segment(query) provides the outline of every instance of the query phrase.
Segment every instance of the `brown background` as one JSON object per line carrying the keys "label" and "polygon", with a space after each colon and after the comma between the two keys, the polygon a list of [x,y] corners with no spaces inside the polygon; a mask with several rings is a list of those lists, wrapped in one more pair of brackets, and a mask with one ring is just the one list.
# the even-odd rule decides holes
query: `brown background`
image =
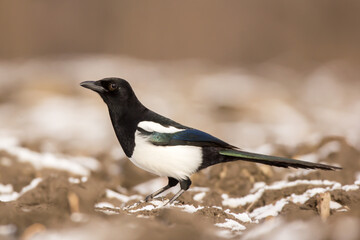
{"label": "brown background", "polygon": [[74,54],[92,54],[97,53],[116,54],[148,59],[183,59],[192,58],[208,60],[212,62],[227,64],[256,64],[266,61],[272,61],[291,64],[320,62],[336,59],[343,59],[357,62],[360,58],[359,44],[360,40],[360,0],[300,0],[296,1],[280,0],[225,0],[194,0],[178,1],[158,0],[154,1],[108,0],[97,1],[93,0],[64,0],[4,1],[0,0],[0,27],[1,31],[0,58],[22,58]]}

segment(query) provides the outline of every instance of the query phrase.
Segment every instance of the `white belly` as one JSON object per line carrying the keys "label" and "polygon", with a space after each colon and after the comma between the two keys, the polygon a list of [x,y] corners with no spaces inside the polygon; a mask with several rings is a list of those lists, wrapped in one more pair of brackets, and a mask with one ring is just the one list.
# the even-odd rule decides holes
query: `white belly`
{"label": "white belly", "polygon": [[188,146],[156,146],[151,143],[147,142],[146,137],[136,132],[135,135],[135,146],[133,154],[130,159],[135,165],[147,171],[155,174],[161,176],[165,176],[172,177],[179,180],[188,178],[192,174],[196,171],[201,164],[202,160],[202,152],[200,147]]}

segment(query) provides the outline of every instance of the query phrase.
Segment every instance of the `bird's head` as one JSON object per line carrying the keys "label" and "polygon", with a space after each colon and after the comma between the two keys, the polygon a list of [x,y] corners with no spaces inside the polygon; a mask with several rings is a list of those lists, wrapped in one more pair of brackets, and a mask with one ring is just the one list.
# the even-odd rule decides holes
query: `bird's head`
{"label": "bird's head", "polygon": [[126,80],[119,78],[112,77],[110,78],[106,78],[96,81],[85,81],[80,83],[81,87],[87,88],[96,92],[100,95],[111,111],[119,111],[123,112],[130,108],[134,108],[142,106],[142,105],[138,100],[135,94],[130,85]]}

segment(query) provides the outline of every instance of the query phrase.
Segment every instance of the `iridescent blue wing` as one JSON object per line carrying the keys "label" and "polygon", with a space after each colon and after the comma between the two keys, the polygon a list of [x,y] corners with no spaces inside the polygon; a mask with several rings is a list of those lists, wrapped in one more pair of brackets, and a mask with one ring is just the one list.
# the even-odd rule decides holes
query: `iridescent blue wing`
{"label": "iridescent blue wing", "polygon": [[153,132],[149,134],[149,141],[155,145],[164,146],[189,145],[194,146],[212,146],[216,147],[229,148],[233,149],[235,147],[209,134],[196,129],[188,129],[174,133],[163,133]]}

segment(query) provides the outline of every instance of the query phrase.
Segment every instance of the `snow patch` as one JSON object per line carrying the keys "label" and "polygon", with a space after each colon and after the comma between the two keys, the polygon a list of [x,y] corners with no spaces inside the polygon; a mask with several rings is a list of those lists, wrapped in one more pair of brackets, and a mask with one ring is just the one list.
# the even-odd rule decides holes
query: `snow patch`
{"label": "snow patch", "polygon": [[111,209],[95,209],[95,211],[105,213],[103,214],[110,215],[116,215],[120,213],[116,211]]}
{"label": "snow patch", "polygon": [[141,208],[132,210],[129,210],[129,212],[133,213],[141,211],[151,211],[157,208],[156,206],[150,204],[148,205],[147,205]]}
{"label": "snow patch", "polygon": [[34,168],[38,169],[49,168],[67,171],[74,174],[86,176],[90,176],[90,170],[95,171],[99,169],[100,163],[95,159],[87,157],[59,157],[54,154],[50,153],[39,153],[23,147],[19,146],[17,141],[12,138],[9,139],[1,137],[0,140],[0,150],[2,150],[17,158],[18,162],[23,162],[30,163]]}
{"label": "snow patch", "polygon": [[174,205],[177,207],[182,208],[182,211],[190,213],[194,213],[204,208],[203,206],[196,207],[192,205],[189,205],[186,204],[182,205]]}
{"label": "snow patch", "polygon": [[13,192],[13,186],[10,184],[5,185],[1,184],[0,185],[0,194],[9,194]]}
{"label": "snow patch", "polygon": [[95,204],[95,208],[108,208],[119,209],[121,208],[117,208],[112,204],[108,202],[100,202]]}
{"label": "snow patch", "polygon": [[356,183],[357,181],[354,183],[357,185],[346,185],[342,187],[342,190],[347,191],[354,191],[359,189],[359,187]]}
{"label": "snow patch", "polygon": [[250,217],[255,219],[258,220],[265,218],[269,216],[276,216],[280,213],[283,208],[288,202],[288,200],[286,199],[279,199],[275,204],[271,204],[260,207],[254,210],[250,213]]}
{"label": "snow patch", "polygon": [[[30,184],[22,188],[22,190],[18,193],[19,192],[14,192],[12,186],[6,185],[7,186],[3,188],[4,192],[0,192],[0,201],[5,202],[15,201],[16,200],[24,194],[29,191],[37,187],[37,186],[42,180],[42,178],[34,178],[30,183]],[[5,186],[1,184],[0,184],[0,186]]]}
{"label": "snow patch", "polygon": [[281,181],[275,182],[271,185],[269,186],[262,182],[260,182],[256,184],[254,184],[254,188],[249,191],[251,192],[255,192],[240,198],[231,198],[226,194],[222,194],[223,199],[222,203],[224,206],[228,206],[234,208],[248,204],[258,200],[262,196],[266,189],[267,190],[277,190],[282,189],[288,187],[292,187],[300,185],[322,185],[329,186],[339,184],[338,182],[326,180],[298,180],[294,181],[290,181],[292,182],[285,181]]}
{"label": "snow patch", "polygon": [[206,194],[206,192],[201,192],[196,194],[193,196],[193,199],[196,201],[202,202],[202,201]]}
{"label": "snow patch", "polygon": [[247,213],[234,213],[230,212],[230,209],[226,209],[224,212],[233,216],[237,219],[243,222],[248,223],[252,222],[251,218],[250,217]]}
{"label": "snow patch", "polygon": [[337,210],[338,209],[342,208],[342,205],[335,201],[330,201],[330,208],[333,209]]}
{"label": "snow patch", "polygon": [[16,226],[12,224],[7,224],[9,225],[0,225],[0,236],[6,236],[10,235],[15,234],[16,230],[17,230]]}
{"label": "snow patch", "polygon": [[[250,199],[254,199],[257,200],[263,193],[265,189],[277,189],[281,186],[295,186],[299,184],[304,184],[304,183],[316,185],[327,185],[327,187],[321,188],[319,187],[306,190],[303,194],[292,194],[285,198],[280,199],[274,203],[270,204],[255,209],[248,215],[252,219],[259,220],[265,218],[269,216],[277,216],[282,210],[284,206],[290,202],[297,204],[303,204],[307,201],[312,197],[318,194],[339,189],[346,191],[354,191],[359,189],[359,185],[349,185],[341,186],[341,184],[337,182],[325,180],[298,180],[296,181],[287,183],[283,181],[275,183],[270,186],[263,186],[263,184],[259,184],[256,188],[261,188],[254,194],[250,194],[244,197],[240,198],[231,198],[226,194],[222,194],[223,200],[223,205],[226,205],[232,207],[242,206],[249,202]],[[339,207],[335,201],[330,205],[335,209],[340,209],[341,205]],[[227,211],[224,212],[234,215],[234,214]]]}
{"label": "snow patch", "polygon": [[123,194],[118,193],[109,189],[106,189],[106,197],[109,198],[113,198],[117,199],[122,202],[126,203],[127,202],[135,199],[137,200],[142,198],[141,196],[137,195],[127,196]]}
{"label": "snow patch", "polygon": [[194,186],[196,187],[190,187],[192,188],[188,189],[188,191],[193,192],[208,192],[211,190],[207,187],[198,187]]}
{"label": "snow patch", "polygon": [[227,228],[232,230],[233,231],[241,231],[246,229],[247,228],[243,225],[239,223],[238,222],[231,219],[225,219],[225,222],[223,223],[216,223],[215,226],[223,228]]}
{"label": "snow patch", "polygon": [[88,178],[89,177],[84,176],[80,178],[69,177],[68,179],[69,183],[75,184],[79,184],[82,183],[87,182]]}

